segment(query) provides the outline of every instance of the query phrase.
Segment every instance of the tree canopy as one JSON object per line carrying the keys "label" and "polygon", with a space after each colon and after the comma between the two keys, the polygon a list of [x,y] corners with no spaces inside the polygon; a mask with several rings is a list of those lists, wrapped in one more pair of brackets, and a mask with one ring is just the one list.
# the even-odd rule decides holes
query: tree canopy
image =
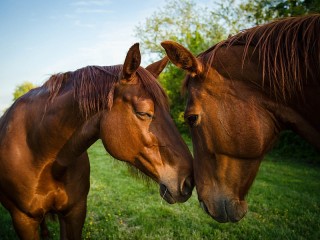
{"label": "tree canopy", "polygon": [[240,4],[240,6],[246,14],[247,21],[251,21],[256,24],[260,24],[275,18],[284,17],[296,16],[315,13],[320,13],[320,1],[318,0],[259,0],[248,0]]}
{"label": "tree canopy", "polygon": [[16,86],[15,90],[13,94],[13,99],[14,101],[26,93],[30,90],[36,87],[37,86],[32,83],[28,81],[26,81],[21,84],[17,86]]}

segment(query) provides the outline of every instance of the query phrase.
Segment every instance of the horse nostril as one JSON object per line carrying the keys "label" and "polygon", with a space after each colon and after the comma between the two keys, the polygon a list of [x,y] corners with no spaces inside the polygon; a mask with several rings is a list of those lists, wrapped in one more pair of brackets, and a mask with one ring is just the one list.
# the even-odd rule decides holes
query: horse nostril
{"label": "horse nostril", "polygon": [[191,195],[194,185],[194,183],[193,178],[189,176],[190,177],[187,177],[182,185],[182,189],[181,190],[182,194],[186,196]]}
{"label": "horse nostril", "polygon": [[199,115],[193,114],[191,115],[185,117],[187,118],[185,118],[190,127],[192,127],[196,126],[199,118]]}

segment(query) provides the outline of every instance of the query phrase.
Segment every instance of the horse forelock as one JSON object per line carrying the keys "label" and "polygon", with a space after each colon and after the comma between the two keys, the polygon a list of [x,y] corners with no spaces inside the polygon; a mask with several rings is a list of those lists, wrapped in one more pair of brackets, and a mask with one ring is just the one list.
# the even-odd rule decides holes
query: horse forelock
{"label": "horse forelock", "polygon": [[283,101],[291,97],[295,94],[302,94],[303,86],[307,80],[317,81],[320,75],[320,69],[319,65],[320,59],[320,39],[319,35],[320,25],[320,14],[314,14],[301,17],[293,17],[280,19],[273,22],[248,29],[215,45],[197,56],[210,65],[212,65],[217,51],[222,47],[231,47],[237,45],[244,45],[243,61],[248,53],[249,47],[253,47],[259,56],[259,63],[262,67],[262,80],[261,84],[263,88],[267,78],[270,85],[270,89],[276,97]]}
{"label": "horse forelock", "polygon": [[[114,66],[88,66],[77,70],[73,72],[60,73],[51,76],[44,86],[49,92],[48,102],[52,102],[62,91],[69,82],[71,87],[72,85],[74,98],[78,103],[80,112],[85,119],[104,109],[111,109],[113,104],[114,91],[116,83],[118,83],[120,73],[122,69],[122,65],[116,65]],[[139,82],[143,88],[150,96],[157,105],[164,109],[168,109],[168,98],[164,91],[159,84],[154,78],[153,75],[143,68],[139,67],[137,71]]]}
{"label": "horse forelock", "polygon": [[144,89],[150,96],[153,100],[157,106],[158,106],[162,109],[169,111],[169,103],[167,95],[164,90],[160,85],[160,84],[151,73],[144,69],[140,67],[139,67],[137,71],[137,74]]}

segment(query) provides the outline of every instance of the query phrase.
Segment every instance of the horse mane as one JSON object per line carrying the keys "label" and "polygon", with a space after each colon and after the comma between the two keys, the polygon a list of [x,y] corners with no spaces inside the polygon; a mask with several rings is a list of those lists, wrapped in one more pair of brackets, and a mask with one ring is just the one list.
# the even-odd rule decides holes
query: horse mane
{"label": "horse mane", "polygon": [[[48,103],[53,102],[56,97],[63,92],[64,89],[72,84],[74,98],[78,103],[80,111],[83,117],[87,118],[100,111],[106,109],[112,109],[115,85],[119,82],[119,76],[122,69],[122,65],[116,65],[114,66],[88,66],[77,70],[73,72],[59,73],[51,76],[48,81],[44,83],[43,87],[49,91]],[[137,71],[139,82],[147,93],[149,94],[156,104],[162,108],[168,109],[168,98],[158,82],[154,79],[153,75],[141,67],[139,67]]]}
{"label": "horse mane", "polygon": [[301,17],[294,17],[279,19],[267,24],[262,25],[251,28],[237,34],[215,45],[199,55],[198,57],[208,59],[208,64],[212,65],[216,51],[222,47],[229,47],[237,45],[244,45],[243,64],[249,50],[252,46],[259,56],[259,63],[262,68],[262,86],[266,85],[264,80],[269,79],[270,90],[273,91],[276,97],[284,101],[289,98],[294,94],[298,93],[302,93],[303,86],[307,81],[318,81],[320,73],[320,39],[319,35],[320,27],[320,14],[314,14]]}

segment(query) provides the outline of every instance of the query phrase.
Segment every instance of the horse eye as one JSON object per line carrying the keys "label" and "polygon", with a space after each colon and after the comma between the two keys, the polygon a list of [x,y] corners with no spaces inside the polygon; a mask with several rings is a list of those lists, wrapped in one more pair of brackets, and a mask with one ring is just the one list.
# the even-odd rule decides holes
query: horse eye
{"label": "horse eye", "polygon": [[199,116],[197,115],[190,115],[186,117],[187,123],[188,123],[190,127],[192,127],[196,126],[197,122],[199,118]]}
{"label": "horse eye", "polygon": [[153,119],[154,116],[152,114],[145,112],[136,112],[137,116],[141,118],[142,119]]}

